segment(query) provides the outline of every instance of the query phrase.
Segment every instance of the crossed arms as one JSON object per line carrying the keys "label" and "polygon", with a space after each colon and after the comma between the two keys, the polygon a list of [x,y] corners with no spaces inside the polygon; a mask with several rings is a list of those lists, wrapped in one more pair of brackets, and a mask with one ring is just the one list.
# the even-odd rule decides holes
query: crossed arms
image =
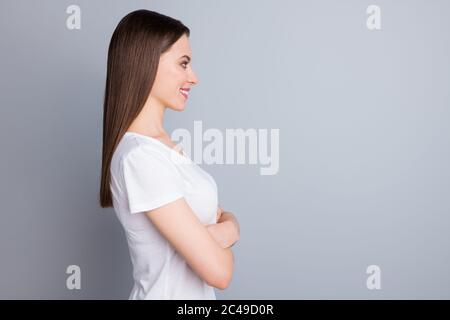
{"label": "crossed arms", "polygon": [[223,248],[227,248],[231,247],[239,240],[240,236],[240,229],[239,224],[237,220],[234,215],[230,212],[225,211],[218,206],[216,219],[217,223],[207,225],[206,227],[208,231],[212,236],[219,244]]}

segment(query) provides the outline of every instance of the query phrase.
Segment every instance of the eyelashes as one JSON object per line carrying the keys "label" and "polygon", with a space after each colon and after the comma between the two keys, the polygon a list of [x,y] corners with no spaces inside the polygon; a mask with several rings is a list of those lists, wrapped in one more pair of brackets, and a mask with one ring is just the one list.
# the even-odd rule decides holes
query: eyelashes
{"label": "eyelashes", "polygon": [[187,61],[185,61],[181,63],[181,65],[185,70],[187,68],[187,64],[190,62]]}

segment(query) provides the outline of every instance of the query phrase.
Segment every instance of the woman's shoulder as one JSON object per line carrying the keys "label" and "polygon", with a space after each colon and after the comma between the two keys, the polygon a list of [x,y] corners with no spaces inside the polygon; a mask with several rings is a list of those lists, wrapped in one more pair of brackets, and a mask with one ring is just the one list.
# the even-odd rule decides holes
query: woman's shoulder
{"label": "woman's shoulder", "polygon": [[135,136],[128,135],[124,135],[120,141],[114,152],[111,165],[118,169],[122,166],[125,161],[129,161],[135,159],[141,160],[146,162],[150,161],[163,162],[170,162],[170,155],[162,148],[158,144],[151,141],[147,141]]}
{"label": "woman's shoulder", "polygon": [[155,144],[144,141],[137,141],[134,143],[130,144],[126,150],[122,155],[121,160],[122,162],[127,159],[134,158],[140,158],[146,161],[165,162],[170,162],[170,155],[166,151],[166,150]]}

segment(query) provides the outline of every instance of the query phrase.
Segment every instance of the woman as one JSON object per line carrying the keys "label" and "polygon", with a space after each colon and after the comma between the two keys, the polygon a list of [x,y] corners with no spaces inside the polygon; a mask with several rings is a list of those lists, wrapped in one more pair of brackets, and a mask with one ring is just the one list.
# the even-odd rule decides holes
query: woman
{"label": "woman", "polygon": [[179,21],[164,15],[146,10],[139,10],[128,14],[121,20],[113,33],[109,47],[103,121],[103,143],[100,203],[104,208],[113,206],[119,220],[125,231],[132,263],[134,283],[129,299],[216,299],[214,288],[225,289],[231,282],[235,257],[230,248],[239,238],[239,224],[232,213],[223,211],[218,205],[217,185],[212,177],[191,160],[182,150],[178,150],[163,127],[163,116],[167,108],[177,111],[184,109],[191,88],[198,80],[190,64],[192,55],[189,44],[190,30]]}

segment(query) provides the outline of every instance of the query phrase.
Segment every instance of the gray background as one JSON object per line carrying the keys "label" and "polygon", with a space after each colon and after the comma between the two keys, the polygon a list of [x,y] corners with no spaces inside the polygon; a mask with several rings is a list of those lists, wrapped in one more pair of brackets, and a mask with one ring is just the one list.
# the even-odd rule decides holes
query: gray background
{"label": "gray background", "polygon": [[[123,15],[145,7],[182,20],[191,30],[192,64],[200,80],[183,113],[166,112],[166,129],[186,128],[193,131],[193,120],[202,120],[204,129],[251,128],[280,128],[280,170],[276,176],[260,176],[259,165],[201,165],[217,179],[220,205],[236,214],[241,225],[241,241],[234,246],[235,272],[231,285],[224,291],[216,290],[218,299],[343,299],[450,298],[450,155],[449,151],[450,83],[450,1],[216,1],[2,1],[0,5],[0,135],[1,139],[0,298],[69,299],[126,299],[132,287],[132,270],[125,237],[113,210],[100,208],[98,201],[101,155],[102,119],[107,50],[111,34]],[[73,3],[81,6],[81,30],[66,29],[66,8]],[[81,266],[81,290],[66,289],[66,266],[73,264]],[[381,266],[381,290],[366,289],[366,267],[373,264]],[[381,31],[368,31],[366,8],[373,3],[381,7]]]}

